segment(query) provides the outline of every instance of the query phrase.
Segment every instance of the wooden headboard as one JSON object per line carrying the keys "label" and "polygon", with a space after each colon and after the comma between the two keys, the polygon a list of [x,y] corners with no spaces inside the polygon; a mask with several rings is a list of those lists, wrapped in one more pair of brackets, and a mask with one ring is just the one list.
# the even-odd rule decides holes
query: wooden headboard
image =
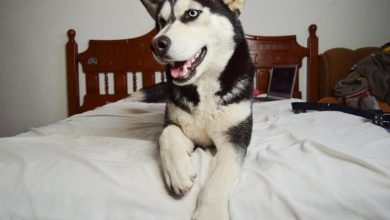
{"label": "wooden headboard", "polygon": [[[153,37],[156,33],[154,30],[142,36],[135,38],[119,40],[90,40],[88,48],[86,51],[79,53],[77,43],[75,39],[76,35],[76,31],[71,28],[68,32],[68,41],[66,45],[66,55],[68,107],[68,114],[72,115],[96,108],[109,102],[113,102],[128,96],[130,94],[141,87],[151,85],[157,82],[165,80],[164,71],[165,67],[156,62],[150,50],[150,43]],[[310,101],[316,101],[318,97],[317,86],[318,39],[316,35],[317,25],[310,25],[309,29],[309,36],[305,47],[298,44],[295,35],[285,36],[262,36],[246,35],[252,58],[256,68],[256,88],[263,92],[267,90],[270,69],[276,64],[296,64],[301,67],[303,58],[307,57],[307,99]],[[301,98],[301,93],[299,90],[298,80],[296,80],[296,84],[294,88],[294,97]],[[85,87],[85,94],[82,101],[80,101],[81,87]],[[85,76],[85,86],[81,85],[79,78]]]}

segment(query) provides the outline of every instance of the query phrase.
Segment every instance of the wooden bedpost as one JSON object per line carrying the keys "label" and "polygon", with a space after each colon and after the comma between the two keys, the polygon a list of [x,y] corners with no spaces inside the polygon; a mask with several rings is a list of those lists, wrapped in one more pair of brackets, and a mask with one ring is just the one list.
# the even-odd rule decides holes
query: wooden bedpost
{"label": "wooden bedpost", "polygon": [[310,34],[308,40],[307,45],[309,49],[309,58],[307,64],[307,70],[309,74],[307,76],[307,100],[313,102],[319,101],[318,100],[318,38],[316,34],[317,28],[316,24],[311,24],[308,29]]}
{"label": "wooden bedpost", "polygon": [[67,64],[66,68],[67,76],[67,87],[68,109],[68,114],[69,116],[73,115],[77,113],[80,106],[79,91],[78,67],[77,57],[78,51],[78,46],[75,40],[76,31],[70,28],[67,33],[68,37],[68,41],[66,45],[66,59]]}

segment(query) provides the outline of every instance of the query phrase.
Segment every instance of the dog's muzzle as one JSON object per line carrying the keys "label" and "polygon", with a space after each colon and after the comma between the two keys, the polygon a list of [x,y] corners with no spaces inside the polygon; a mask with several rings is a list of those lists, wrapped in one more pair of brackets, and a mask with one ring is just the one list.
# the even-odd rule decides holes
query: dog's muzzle
{"label": "dog's muzzle", "polygon": [[165,64],[169,64],[169,72],[175,82],[184,83],[190,80],[194,76],[196,72],[196,68],[201,64],[207,53],[207,47],[205,46],[199,49],[191,58],[184,60],[175,60],[171,57],[170,57],[168,52],[172,44],[171,40],[167,36],[163,35],[152,40],[151,47],[153,53],[156,59],[161,63]]}

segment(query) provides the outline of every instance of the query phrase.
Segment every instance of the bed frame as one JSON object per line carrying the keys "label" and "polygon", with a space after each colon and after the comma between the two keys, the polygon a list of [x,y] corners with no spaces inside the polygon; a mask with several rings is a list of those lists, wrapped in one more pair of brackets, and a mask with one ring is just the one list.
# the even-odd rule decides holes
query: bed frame
{"label": "bed frame", "polygon": [[[143,86],[148,86],[160,81],[165,81],[164,71],[165,67],[157,63],[154,59],[149,46],[152,39],[157,32],[154,30],[142,36],[135,38],[120,40],[90,40],[88,49],[86,51],[79,53],[77,43],[75,39],[76,35],[76,31],[71,28],[68,32],[68,41],[66,45],[66,53],[68,109],[68,114],[72,115],[96,108],[110,102],[114,102],[127,96],[138,89]],[[314,101],[318,100],[317,83],[318,43],[318,39],[316,35],[317,26],[313,24],[308,27],[309,35],[306,48],[297,43],[295,35],[283,36],[262,36],[246,35],[250,51],[251,56],[256,68],[256,88],[262,91],[267,91],[270,70],[274,64],[296,64],[301,67],[303,58],[307,57],[307,101]],[[80,101],[81,75],[80,68],[85,76],[85,94],[83,98],[83,102]],[[294,88],[294,97],[301,98],[301,93],[299,90],[299,80],[296,80],[296,84]]]}

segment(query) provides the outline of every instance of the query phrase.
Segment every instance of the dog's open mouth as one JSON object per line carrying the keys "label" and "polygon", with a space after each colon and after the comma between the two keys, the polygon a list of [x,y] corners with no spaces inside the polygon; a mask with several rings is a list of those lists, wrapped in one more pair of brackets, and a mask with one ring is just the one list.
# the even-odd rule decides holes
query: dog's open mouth
{"label": "dog's open mouth", "polygon": [[202,62],[207,52],[207,49],[208,48],[204,47],[198,51],[191,59],[184,61],[175,61],[171,66],[171,76],[177,81],[186,81],[188,80],[195,74],[197,66],[199,66]]}

